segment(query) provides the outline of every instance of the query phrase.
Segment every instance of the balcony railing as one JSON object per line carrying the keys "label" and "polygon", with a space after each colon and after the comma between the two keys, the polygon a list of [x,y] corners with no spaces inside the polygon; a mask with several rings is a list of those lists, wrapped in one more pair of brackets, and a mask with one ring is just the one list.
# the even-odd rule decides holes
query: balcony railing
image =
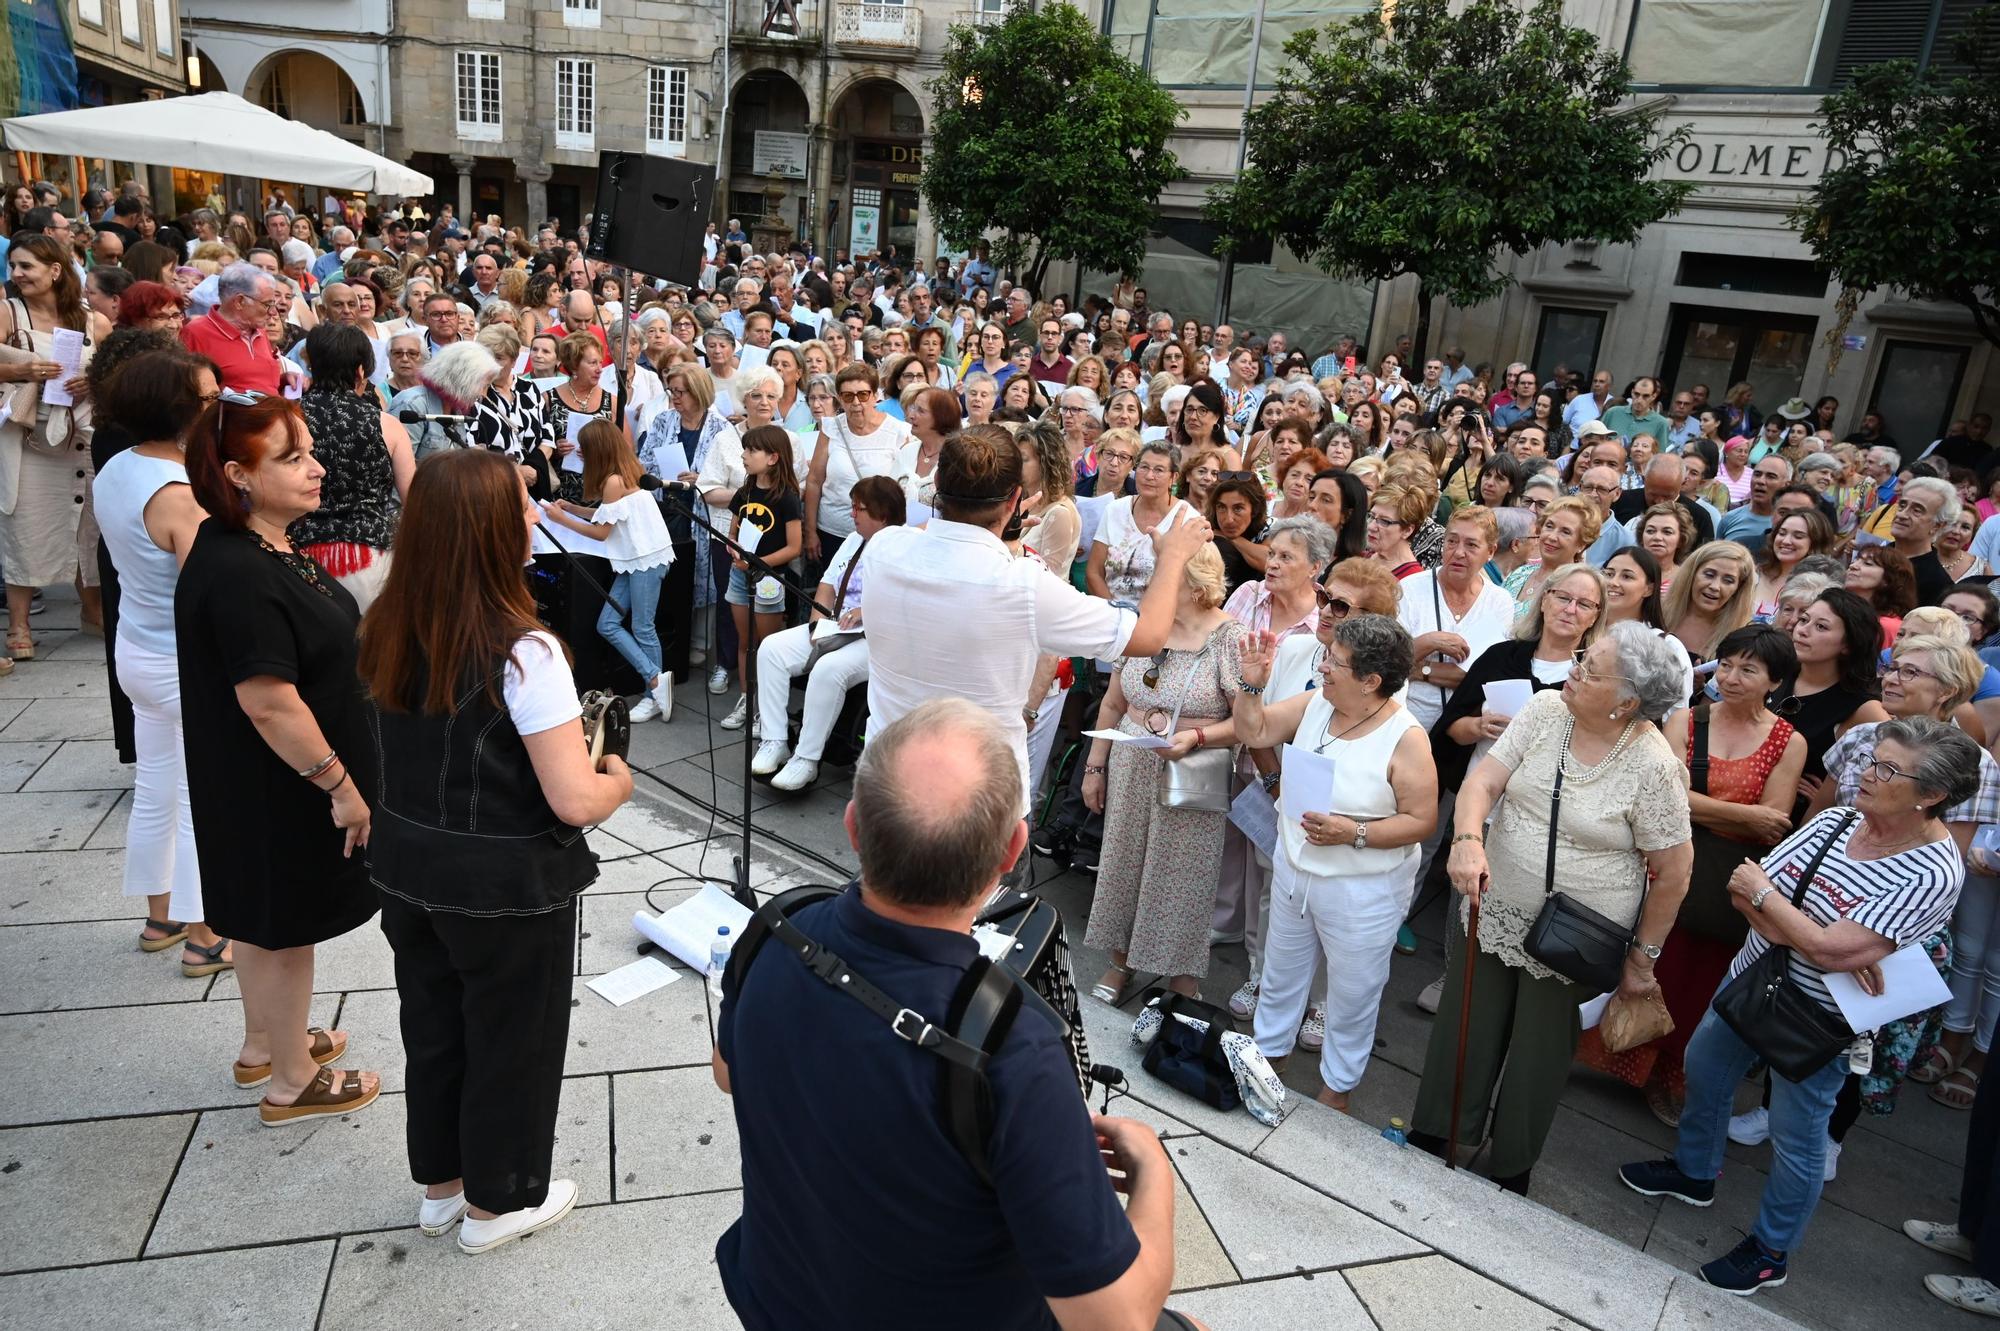
{"label": "balcony railing", "polygon": [[735,32],[739,35],[757,40],[817,47],[823,29],[819,3],[811,0],[734,0]]}
{"label": "balcony railing", "polygon": [[842,46],[897,50],[913,52],[920,48],[922,36],[922,13],[916,4],[879,3],[874,0],[837,0],[833,5],[835,42]]}

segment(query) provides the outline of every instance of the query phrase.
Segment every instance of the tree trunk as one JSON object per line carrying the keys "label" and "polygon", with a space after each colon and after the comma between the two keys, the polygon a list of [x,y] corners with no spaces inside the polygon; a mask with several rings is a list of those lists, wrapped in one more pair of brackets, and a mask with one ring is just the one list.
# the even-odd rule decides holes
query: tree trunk
{"label": "tree trunk", "polygon": [[1428,358],[1428,339],[1430,331],[1433,297],[1427,286],[1420,281],[1416,327],[1414,332],[1412,358],[1413,365],[1403,367],[1406,380],[1411,377],[1413,367],[1420,370]]}
{"label": "tree trunk", "polygon": [[1038,238],[1035,249],[1034,257],[1027,268],[1024,283],[1038,300],[1047,298],[1043,285],[1047,270],[1053,257],[1042,242]]}

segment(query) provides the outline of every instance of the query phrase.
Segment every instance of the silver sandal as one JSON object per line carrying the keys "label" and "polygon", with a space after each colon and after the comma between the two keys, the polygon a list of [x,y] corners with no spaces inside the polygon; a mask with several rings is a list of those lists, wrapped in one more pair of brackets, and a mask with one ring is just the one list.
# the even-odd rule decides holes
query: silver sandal
{"label": "silver sandal", "polygon": [[1116,989],[1101,981],[1093,985],[1089,992],[1091,996],[1111,1006],[1119,1006],[1130,987],[1131,982],[1137,973],[1135,969],[1128,966],[1112,963],[1111,969],[1121,976],[1121,983]]}

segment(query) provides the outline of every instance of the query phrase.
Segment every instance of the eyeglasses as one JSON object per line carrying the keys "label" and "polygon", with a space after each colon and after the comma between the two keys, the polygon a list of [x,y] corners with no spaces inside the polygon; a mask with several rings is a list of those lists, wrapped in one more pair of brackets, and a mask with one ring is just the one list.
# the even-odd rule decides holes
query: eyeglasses
{"label": "eyeglasses", "polygon": [[1868,776],[1879,782],[1884,782],[1900,778],[1916,779],[1915,774],[1902,770],[1886,760],[1874,759],[1864,765],[1863,775]]}
{"label": "eyeglasses", "polygon": [[1410,525],[1397,518],[1387,517],[1372,512],[1367,515],[1366,524],[1370,527],[1404,527]]}
{"label": "eyeglasses", "polygon": [[1594,680],[1615,680],[1630,682],[1626,676],[1598,672],[1586,665],[1584,649],[1573,653],[1570,679],[1581,684]]}
{"label": "eyeglasses", "polygon": [[[1560,607],[1571,608],[1588,612],[1594,612],[1601,608],[1599,602],[1560,591],[1551,591],[1544,593],[1547,599],[1554,602]],[[1577,659],[1581,659],[1580,654]]]}
{"label": "eyeglasses", "polygon": [[1355,607],[1347,599],[1337,596],[1324,586],[1315,584],[1314,588],[1315,598],[1322,611],[1329,613],[1337,620],[1344,619],[1353,612]]}
{"label": "eyeglasses", "polygon": [[849,405],[864,405],[874,402],[874,394],[872,390],[865,390],[860,392],[839,394],[840,401]]}
{"label": "eyeglasses", "polygon": [[1584,484],[1579,487],[1579,492],[1585,495],[1596,496],[1615,495],[1621,493],[1621,487],[1601,484]]}
{"label": "eyeglasses", "polygon": [[1884,670],[1884,676],[1893,678],[1900,683],[1907,683],[1912,679],[1921,678],[1941,682],[1939,676],[1934,672],[1926,670],[1905,661],[1896,661]]}
{"label": "eyeglasses", "polygon": [[1521,502],[1521,506],[1530,511],[1538,514],[1544,511],[1551,501],[1547,499],[1528,499],[1524,498]]}
{"label": "eyeglasses", "polygon": [[1100,460],[1111,460],[1120,461],[1129,465],[1136,461],[1136,454],[1131,453],[1120,450],[1100,450],[1099,455]]}

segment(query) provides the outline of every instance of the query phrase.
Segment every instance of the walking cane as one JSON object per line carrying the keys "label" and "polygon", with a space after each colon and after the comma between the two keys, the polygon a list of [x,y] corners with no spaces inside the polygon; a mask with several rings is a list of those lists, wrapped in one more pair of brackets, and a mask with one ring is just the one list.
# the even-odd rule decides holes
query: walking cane
{"label": "walking cane", "polygon": [[1469,902],[1465,957],[1454,1072],[1445,1160],[1448,1168],[1455,1170],[1459,1139],[1462,1091],[1467,1045],[1473,974],[1477,955],[1477,940],[1480,902],[1486,887],[1486,877],[1482,875],[1478,892]]}

